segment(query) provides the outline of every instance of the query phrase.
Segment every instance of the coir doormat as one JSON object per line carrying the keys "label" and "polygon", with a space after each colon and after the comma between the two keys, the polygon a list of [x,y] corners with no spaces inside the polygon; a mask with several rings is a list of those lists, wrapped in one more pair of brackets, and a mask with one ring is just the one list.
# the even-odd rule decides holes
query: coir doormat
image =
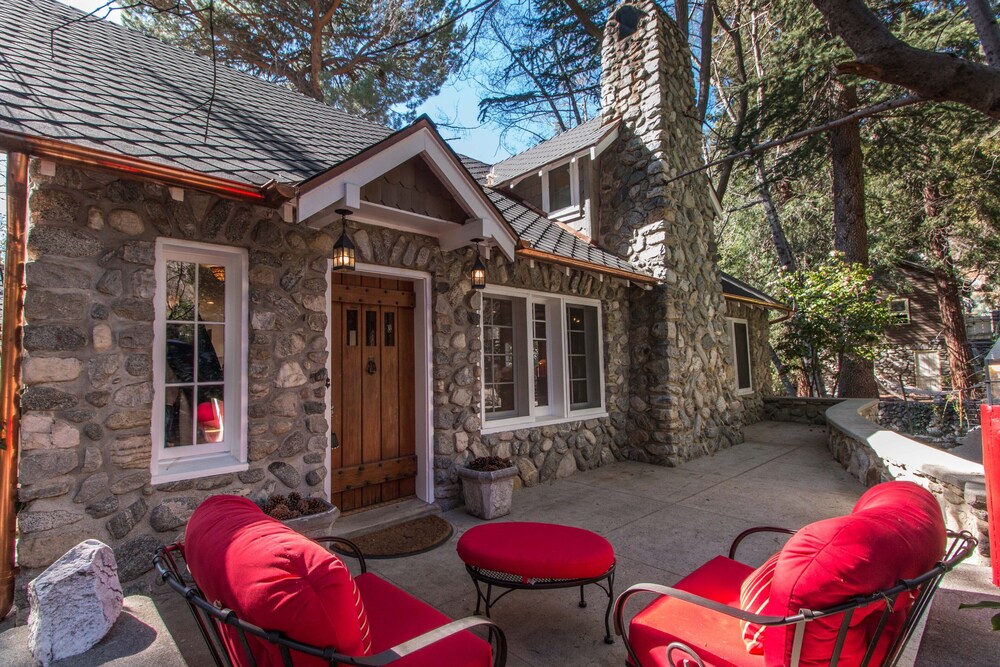
{"label": "coir doormat", "polygon": [[[427,552],[446,542],[453,535],[453,528],[450,523],[438,516],[428,516],[348,538],[358,546],[365,558],[398,558]],[[353,555],[333,544],[333,550],[343,555]]]}

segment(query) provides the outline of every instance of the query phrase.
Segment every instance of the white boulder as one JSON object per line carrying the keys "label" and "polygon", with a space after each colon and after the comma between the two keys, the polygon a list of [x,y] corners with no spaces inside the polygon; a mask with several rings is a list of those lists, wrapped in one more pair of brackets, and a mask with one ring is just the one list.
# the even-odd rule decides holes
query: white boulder
{"label": "white boulder", "polygon": [[99,642],[111,628],[122,609],[123,595],[114,554],[110,547],[96,539],[88,539],[74,547],[28,584],[30,610],[28,619],[29,649],[36,660],[47,667],[51,662],[83,653]]}

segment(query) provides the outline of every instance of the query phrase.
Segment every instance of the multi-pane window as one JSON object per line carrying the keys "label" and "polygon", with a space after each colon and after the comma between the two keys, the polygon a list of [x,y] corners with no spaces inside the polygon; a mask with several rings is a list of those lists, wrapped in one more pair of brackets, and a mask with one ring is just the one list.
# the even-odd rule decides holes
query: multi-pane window
{"label": "multi-pane window", "polygon": [[154,481],[167,481],[218,473],[220,468],[245,467],[245,371],[246,254],[243,250],[161,239],[157,249],[157,277],[154,364],[155,401],[152,428],[154,447],[151,463]]}
{"label": "multi-pane window", "polygon": [[550,205],[550,211],[557,211],[570,206],[573,204],[572,193],[572,189],[571,166],[569,162],[565,164],[554,168],[548,172],[548,178]]}
{"label": "multi-pane window", "polygon": [[910,320],[909,298],[897,298],[891,300],[889,304],[890,311],[892,318],[894,324],[908,324]]}
{"label": "multi-pane window", "polygon": [[738,394],[752,393],[752,379],[750,355],[748,321],[740,319],[730,319],[731,339],[734,363],[733,373]]}
{"label": "multi-pane window", "polygon": [[558,296],[503,290],[504,293],[486,293],[483,299],[483,408],[486,421],[506,425],[514,421],[548,421],[566,418],[583,410],[600,411],[603,405],[603,389],[599,307],[594,303],[577,303]]}

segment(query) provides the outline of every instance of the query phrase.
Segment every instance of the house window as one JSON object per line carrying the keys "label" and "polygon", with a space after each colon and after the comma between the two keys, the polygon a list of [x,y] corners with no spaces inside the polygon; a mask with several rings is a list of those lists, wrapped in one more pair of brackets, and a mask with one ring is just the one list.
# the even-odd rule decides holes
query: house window
{"label": "house window", "polygon": [[157,281],[154,330],[154,377],[155,395],[152,420],[152,439],[151,471],[154,484],[246,469],[246,315],[247,309],[246,252],[240,249],[160,239],[156,249],[156,273]]}
{"label": "house window", "polygon": [[891,299],[889,304],[890,312],[894,324],[906,324],[910,323],[909,299],[905,298]]}
{"label": "house window", "polygon": [[729,318],[734,365],[733,374],[738,394],[743,395],[753,392],[750,354],[748,320]]}
{"label": "house window", "polygon": [[502,430],[518,424],[548,423],[604,412],[603,371],[601,337],[601,316],[598,302],[582,302],[546,294],[501,288],[493,288],[483,296],[482,317],[483,358],[483,411],[487,430]]}
{"label": "house window", "polygon": [[565,219],[578,217],[580,213],[581,195],[579,160],[573,159],[541,172],[542,186],[542,209],[552,217],[558,219]]}

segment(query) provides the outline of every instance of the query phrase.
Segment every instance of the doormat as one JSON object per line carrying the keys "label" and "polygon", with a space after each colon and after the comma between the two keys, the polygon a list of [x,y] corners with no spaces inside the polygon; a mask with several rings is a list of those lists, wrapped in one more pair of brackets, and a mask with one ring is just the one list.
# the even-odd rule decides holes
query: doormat
{"label": "doormat", "polygon": [[[453,528],[450,523],[436,515],[431,515],[364,534],[348,538],[358,546],[365,558],[378,559],[398,558],[427,552],[446,542],[453,535]],[[342,555],[351,556],[352,554],[332,544],[332,549]]]}

